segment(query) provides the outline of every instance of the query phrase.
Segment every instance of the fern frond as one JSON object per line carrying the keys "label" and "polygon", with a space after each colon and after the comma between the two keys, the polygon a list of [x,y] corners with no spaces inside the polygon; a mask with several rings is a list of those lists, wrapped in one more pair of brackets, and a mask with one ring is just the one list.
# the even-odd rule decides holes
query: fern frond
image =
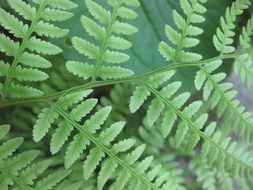
{"label": "fern frond", "polygon": [[[47,190],[51,189],[57,185],[63,179],[70,174],[71,170],[60,170],[52,173],[47,176],[44,174],[47,169],[50,165],[50,161],[41,161],[34,163],[35,158],[37,158],[40,152],[36,150],[30,150],[19,154],[13,155],[15,151],[19,148],[23,141],[23,138],[16,137],[16,138],[9,139],[5,142],[0,145],[0,188],[4,190],[8,190],[10,186],[11,187],[15,187],[15,189],[34,189]],[[6,136],[10,129],[10,125],[0,125],[0,141]],[[42,175],[46,177],[42,179],[37,178]]]}
{"label": "fern frond", "polygon": [[[107,119],[111,111],[111,107],[104,107],[93,113],[92,111],[98,101],[95,99],[91,99],[81,100],[93,91],[88,90],[81,93],[73,93],[61,98],[54,104],[50,107],[43,108],[40,114],[33,131],[34,140],[38,141],[42,139],[52,126],[53,123],[58,123],[58,127],[53,134],[51,139],[50,148],[52,154],[59,152],[63,145],[68,139],[72,133],[75,133],[71,141],[66,145],[67,149],[65,155],[65,167],[69,168],[78,160],[79,160],[84,150],[87,150],[91,143],[96,146],[90,148],[90,150],[83,163],[83,173],[84,179],[88,179],[98,166],[101,168],[98,174],[98,189],[102,189],[111,176],[114,172],[118,173],[116,180],[111,187],[113,189],[123,189],[126,185],[130,187],[142,187],[142,189],[165,189],[170,185],[167,179],[160,176],[164,173],[153,173],[151,162],[154,158],[150,157],[144,158],[140,161],[145,145],[141,145],[135,148],[134,149],[135,140],[131,139],[126,139],[115,142],[116,137],[120,134],[126,122],[117,122],[112,124],[105,130],[100,131],[101,127]],[[59,115],[63,120],[56,119]],[[89,119],[87,119],[87,115],[90,115]],[[70,110],[69,114],[65,113]]]}
{"label": "fern frond", "polygon": [[251,86],[253,79],[253,54],[251,49],[251,37],[253,33],[253,17],[251,17],[248,21],[246,26],[242,29],[242,33],[240,36],[240,43],[242,50],[246,51],[245,54],[236,57],[234,64],[234,69],[235,73],[240,75],[241,81],[243,82],[249,87]]}
{"label": "fern frond", "polygon": [[[2,9],[0,9],[0,21],[1,25],[18,39],[18,42],[14,42],[3,34],[0,34],[0,51],[11,57],[12,63],[5,62],[1,62],[4,67],[9,69],[2,75],[6,78],[4,83],[0,85],[1,89],[0,90],[2,96],[6,98],[11,97],[21,97],[41,95],[43,92],[34,88],[22,85],[14,80],[15,78],[19,81],[41,81],[46,80],[49,76],[44,72],[37,69],[47,68],[51,66],[51,63],[40,55],[38,54],[53,55],[61,53],[62,49],[55,45],[42,39],[44,37],[58,38],[62,37],[68,33],[68,29],[62,29],[46,22],[52,20],[57,20],[62,21],[72,16],[72,14],[64,10],[77,6],[69,0],[59,1],[44,0],[42,1],[33,0],[39,6],[35,7],[22,0],[7,0],[10,7],[26,20],[28,20],[30,24],[25,24],[19,19]],[[22,89],[23,93],[18,93]],[[55,10],[55,14],[51,12]],[[46,17],[44,13],[50,13],[46,15]],[[36,34],[36,38],[34,34]]]}
{"label": "fern frond", "polygon": [[232,3],[231,7],[229,7],[226,9],[225,16],[223,17],[221,17],[221,27],[217,29],[216,35],[214,35],[213,40],[214,45],[218,52],[220,52],[221,55],[230,53],[234,52],[235,48],[232,46],[233,40],[234,35],[235,37],[235,32],[233,31],[235,28],[235,21],[237,16],[241,14],[242,14],[243,10],[247,9],[249,7],[250,3],[250,1],[248,0],[236,0],[236,1]]}
{"label": "fern frond", "polygon": [[[186,138],[187,140],[187,147],[185,147],[187,152],[192,151],[202,137],[204,141],[201,153],[201,158],[207,158],[209,165],[213,164],[237,175],[241,174],[247,176],[252,175],[253,168],[251,166],[252,161],[246,149],[237,147],[236,143],[231,141],[231,139],[222,137],[221,131],[216,131],[216,123],[211,123],[207,125],[204,131],[202,131],[208,119],[208,114],[203,114],[194,119],[193,117],[199,110],[202,104],[202,101],[195,101],[187,106],[184,106],[190,95],[189,93],[181,93],[173,97],[181,85],[177,82],[171,83],[160,90],[155,89],[160,85],[167,81],[174,73],[172,70],[152,77],[141,85],[137,87],[131,98],[130,105],[131,111],[136,111],[149,95],[154,94],[156,97],[152,100],[147,112],[147,118],[148,124],[152,126],[160,117],[162,122],[160,129],[163,136],[165,137],[170,133],[177,120],[178,122],[177,129],[175,133],[175,137],[173,143],[176,148],[180,146]],[[228,161],[228,165],[224,163]],[[141,95],[137,94],[141,92]]]}
{"label": "fern frond", "polygon": [[183,11],[186,17],[187,18],[183,18],[176,10],[173,10],[173,19],[178,30],[173,29],[171,26],[167,25],[165,27],[165,32],[167,37],[172,44],[170,45],[163,41],[159,43],[159,51],[167,61],[171,61],[174,63],[181,62],[185,62],[183,63],[198,61],[202,59],[202,55],[188,51],[188,49],[193,47],[199,44],[199,40],[195,37],[202,34],[203,30],[194,24],[204,23],[205,19],[202,14],[206,12],[206,8],[202,5],[207,2],[204,0],[180,0],[180,4]]}
{"label": "fern frond", "polygon": [[125,62],[129,59],[129,56],[121,51],[129,49],[132,45],[129,41],[120,36],[125,35],[130,35],[134,34],[138,30],[133,26],[121,20],[128,19],[135,19],[138,15],[130,8],[133,7],[139,6],[138,0],[135,0],[130,3],[126,0],[108,0],[107,2],[112,7],[112,11],[106,9],[94,1],[90,0],[85,0],[86,7],[93,18],[90,18],[86,16],[81,16],[81,22],[84,28],[88,34],[97,41],[99,45],[93,43],[85,39],[77,37],[73,37],[72,42],[74,47],[79,53],[85,55],[89,60],[94,60],[94,64],[72,61],[68,61],[66,64],[67,70],[73,74],[83,78],[85,80],[91,77],[95,78],[99,77],[103,79],[112,79],[123,78],[131,75],[134,73],[130,70],[126,69],[119,66],[111,66],[111,64],[119,64]]}
{"label": "fern frond", "polygon": [[[243,137],[248,141],[253,141],[253,133],[252,129],[253,123],[253,118],[251,113],[246,111],[246,109],[244,106],[240,105],[240,101],[235,98],[237,92],[233,88],[233,84],[226,82],[222,82],[227,75],[224,73],[212,73],[220,66],[222,61],[218,60],[207,64],[202,67],[200,71],[197,72],[195,79],[195,85],[198,90],[203,89],[203,97],[205,101],[208,99],[211,105],[211,108],[217,108],[217,116],[222,116],[223,115],[226,120],[227,126],[230,126],[227,129],[228,132],[234,129],[239,135]],[[237,128],[234,127],[241,126]]]}
{"label": "fern frond", "polygon": [[[233,84],[226,82],[221,82],[228,76],[224,73],[213,73],[222,65],[222,60],[218,60],[205,64],[197,73],[194,80],[197,91],[203,88],[203,98],[206,102],[210,98],[211,109],[217,107],[217,114],[219,117],[223,115],[226,120],[227,126],[231,127],[227,129],[228,134],[236,126],[241,126],[235,129],[238,134],[243,137],[248,141],[252,141],[252,134],[253,118],[251,113],[247,112],[245,107],[241,105],[239,101],[234,97],[238,94],[233,88]],[[233,52],[234,48],[230,45],[233,43],[233,38],[235,34],[232,30],[235,28],[234,23],[237,15],[241,14],[243,10],[247,8],[251,3],[247,0],[238,0],[233,2],[230,8],[227,8],[225,18],[221,17],[221,29],[219,28],[217,29],[217,33],[214,37],[214,43],[217,49],[221,54],[221,55]],[[240,60],[246,56],[244,55],[238,57],[238,60]]]}

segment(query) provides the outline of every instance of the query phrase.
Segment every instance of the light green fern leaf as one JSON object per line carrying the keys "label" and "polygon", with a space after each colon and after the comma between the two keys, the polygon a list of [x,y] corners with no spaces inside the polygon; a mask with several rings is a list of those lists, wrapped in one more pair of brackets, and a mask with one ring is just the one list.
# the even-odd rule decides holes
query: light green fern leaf
{"label": "light green fern leaf", "polygon": [[215,47],[220,53],[222,56],[222,54],[226,54],[234,52],[235,49],[234,48],[232,45],[233,41],[233,36],[234,38],[235,34],[233,30],[235,29],[235,21],[237,16],[241,14],[242,14],[243,10],[248,8],[250,4],[250,1],[248,0],[237,0],[231,5],[232,6],[227,8],[226,12],[224,17],[221,17],[221,27],[217,29],[216,35],[214,35],[213,40]]}
{"label": "light green fern leaf", "polygon": [[77,37],[72,37],[72,43],[74,47],[79,53],[85,55],[89,60],[93,60],[94,64],[72,61],[68,61],[66,64],[67,70],[73,74],[83,78],[85,80],[91,77],[95,78],[99,77],[103,79],[112,79],[123,78],[131,75],[134,73],[130,70],[126,69],[119,66],[110,66],[113,64],[118,64],[126,62],[129,58],[128,54],[121,52],[128,49],[133,45],[129,41],[120,36],[125,35],[131,35],[138,31],[134,26],[124,22],[121,20],[128,19],[134,19],[137,17],[137,13],[133,11],[131,7],[135,7],[139,5],[138,1],[132,1],[135,3],[129,3],[127,0],[115,1],[108,0],[108,4],[110,5],[112,10],[108,10],[104,8],[99,4],[94,1],[90,0],[85,0],[85,4],[93,18],[90,18],[85,16],[81,16],[81,22],[86,32],[94,39],[99,42],[99,45],[93,43],[87,40]]}
{"label": "light green fern leaf", "polygon": [[50,165],[50,161],[41,161],[33,163],[38,156],[40,152],[36,150],[32,150],[21,152],[23,153],[14,154],[21,145],[24,139],[19,137],[10,139],[4,142],[2,138],[9,132],[10,128],[8,125],[0,125],[0,137],[3,142],[0,146],[0,178],[1,176],[0,185],[1,189],[6,190],[14,187],[18,190],[25,189],[36,189],[47,190],[51,189],[57,185],[63,179],[70,174],[71,170],[62,170],[54,172],[44,178],[44,179],[40,180],[39,176],[45,176],[45,172]]}
{"label": "light green fern leaf", "polygon": [[[0,91],[2,96],[6,98],[10,97],[15,98],[35,96],[41,95],[43,91],[30,87],[26,86],[18,81],[45,81],[49,76],[43,71],[37,69],[49,68],[52,64],[39,54],[49,55],[53,55],[61,53],[62,49],[58,47],[50,42],[40,39],[46,37],[57,38],[62,37],[68,33],[68,29],[62,29],[47,22],[50,20],[65,20],[71,16],[72,14],[60,9],[66,9],[77,6],[69,0],[64,0],[65,5],[62,5],[63,1],[55,1],[53,2],[45,0],[41,1],[34,1],[37,5],[36,7],[27,3],[22,0],[8,0],[8,3],[12,9],[20,15],[25,20],[29,21],[30,24],[24,24],[25,21],[19,19],[1,8],[0,11],[0,22],[2,26],[17,38],[18,38],[20,42],[14,42],[4,34],[0,34],[0,51],[12,57],[11,62],[1,61],[1,65],[0,67],[5,69],[0,75],[5,77],[5,82],[0,85],[1,87]],[[45,17],[44,11],[51,13],[53,8],[55,8],[55,14],[49,14]],[[65,18],[61,18],[62,14],[65,14]],[[14,78],[18,80],[17,82],[14,82]],[[33,36],[35,33],[38,37]],[[69,4],[69,8],[65,6]]]}
{"label": "light green fern leaf", "polygon": [[176,10],[173,10],[173,20],[177,27],[177,30],[168,25],[165,26],[165,32],[167,37],[172,45],[170,45],[164,41],[160,42],[159,47],[160,52],[167,61],[172,61],[173,63],[182,62],[184,63],[198,61],[202,59],[202,57],[200,54],[189,52],[187,49],[195,46],[199,44],[199,40],[195,37],[202,34],[203,30],[194,24],[204,23],[205,19],[202,14],[206,12],[206,8],[202,5],[207,2],[205,0],[180,0],[180,4],[183,11],[186,17],[186,19],[181,16]]}

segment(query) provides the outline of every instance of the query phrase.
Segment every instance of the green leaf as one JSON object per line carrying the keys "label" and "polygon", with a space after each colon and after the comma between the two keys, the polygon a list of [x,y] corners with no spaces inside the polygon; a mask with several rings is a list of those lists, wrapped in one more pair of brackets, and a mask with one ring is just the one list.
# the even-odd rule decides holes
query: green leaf
{"label": "green leaf", "polygon": [[49,8],[45,8],[47,9],[44,9],[42,16],[43,19],[47,21],[63,21],[68,19],[72,17],[73,15],[74,14],[66,11],[55,9]]}
{"label": "green leaf", "polygon": [[18,175],[18,171],[26,167],[38,156],[40,152],[36,150],[31,150],[19,154],[15,157],[11,159],[6,162],[6,166],[4,167],[7,167],[9,171],[10,172],[15,175]]}
{"label": "green leaf", "polygon": [[69,170],[61,170],[54,172],[50,174],[38,182],[37,182],[35,187],[36,189],[37,190],[47,190],[51,189],[63,179],[71,173],[71,171]]}
{"label": "green leaf", "polygon": [[24,52],[21,57],[20,60],[21,63],[26,66],[37,68],[50,68],[52,65],[49,61],[42,57],[38,55],[25,52]]}
{"label": "green leaf", "polygon": [[109,106],[107,107],[105,107],[101,109],[93,115],[91,116],[89,120],[86,120],[83,126],[85,129],[91,133],[95,133],[97,129],[98,130],[101,127],[108,117],[110,113],[112,108]]}
{"label": "green leaf", "polygon": [[93,20],[83,15],[81,17],[81,22],[83,26],[83,27],[89,35],[93,37],[98,40],[102,40],[104,38],[105,34],[105,28],[104,28],[99,25]]}
{"label": "green leaf", "polygon": [[99,149],[101,148],[95,147],[97,148],[93,148],[89,153],[87,158],[84,163],[83,168],[84,179],[87,180],[94,171],[101,160],[105,155],[103,151],[101,150]]}
{"label": "green leaf", "polygon": [[57,128],[55,132],[52,136],[50,144],[50,151],[52,154],[56,154],[61,148],[63,145],[67,140],[70,134],[73,129],[73,128],[68,122],[64,121],[60,123],[58,128]]}
{"label": "green leaf", "polygon": [[35,37],[31,37],[33,38],[30,38],[27,44],[27,48],[32,51],[34,51],[38,53],[41,53],[47,55],[55,55],[60,53],[63,51],[60,48],[55,45],[52,44],[52,43],[44,41]]}
{"label": "green leaf", "polygon": [[112,36],[111,36],[108,41],[107,43],[108,47],[113,49],[124,50],[129,49],[132,45],[132,43],[120,37]]}
{"label": "green leaf", "polygon": [[86,148],[87,145],[89,145],[90,141],[84,136],[81,134],[76,134],[67,149],[64,160],[65,160],[65,168],[70,168],[71,165],[79,158],[82,153]]}
{"label": "green leaf", "polygon": [[150,94],[149,90],[147,90],[144,86],[140,86],[138,87],[137,87],[130,99],[130,102],[129,107],[131,112],[133,113],[137,111],[147,98]]}
{"label": "green leaf", "polygon": [[105,184],[110,177],[114,171],[118,166],[118,164],[112,159],[107,159],[103,164],[101,170],[100,170],[97,182],[98,184],[98,188],[99,190],[103,188]]}
{"label": "green leaf", "polygon": [[108,63],[117,64],[125,62],[129,59],[129,56],[127,54],[114,51],[107,50],[104,55],[103,60],[104,61]]}
{"label": "green leaf", "polygon": [[95,45],[81,38],[76,37],[75,36],[72,40],[73,45],[77,51],[81,54],[83,54],[89,58],[90,59],[96,59],[99,52],[99,47],[98,47]]}
{"label": "green leaf", "polygon": [[51,127],[52,123],[58,118],[58,114],[57,113],[54,109],[55,108],[43,108],[41,112],[38,117],[39,118],[34,126],[33,133],[33,137],[34,141],[38,142],[39,141],[43,138]]}
{"label": "green leaf", "polygon": [[99,69],[99,73],[98,71],[100,77],[105,80],[108,79],[118,79],[128,77],[133,75],[134,74],[131,70],[123,68],[116,66],[101,66],[100,71]]}
{"label": "green leaf", "polygon": [[14,56],[17,54],[19,47],[19,43],[16,43],[13,41],[8,37],[3,34],[0,34],[0,51],[4,52],[5,53],[7,54],[5,55]]}
{"label": "green leaf", "polygon": [[0,140],[9,132],[10,128],[10,126],[8,125],[0,125]]}
{"label": "green leaf", "polygon": [[138,30],[137,28],[127,23],[116,21],[115,22],[113,25],[112,31],[116,33],[116,34],[131,35],[137,32]]}
{"label": "green leaf", "polygon": [[27,20],[33,21],[35,19],[36,15],[36,9],[33,7],[32,7],[24,1],[20,0],[8,0],[8,4],[17,12]]}
{"label": "green leaf", "polygon": [[0,62],[0,76],[8,76],[9,71],[10,69],[10,65],[5,63],[1,61]]}
{"label": "green leaf", "polygon": [[109,145],[110,143],[111,142],[117,137],[122,130],[125,124],[125,122],[119,122],[112,124],[110,127],[103,132],[101,133],[100,134],[98,138],[101,143],[105,145]]}
{"label": "green leaf", "polygon": [[26,86],[16,85],[12,83],[9,88],[7,93],[10,97],[17,98],[31,97],[40,96],[44,93],[43,92],[34,88]]}
{"label": "green leaf", "polygon": [[7,158],[13,154],[16,150],[22,143],[23,142],[23,138],[17,137],[19,138],[14,138],[9,140],[1,145],[0,148],[0,159],[2,160]]}
{"label": "green leaf", "polygon": [[37,69],[30,69],[22,68],[19,66],[15,68],[14,75],[15,78],[20,81],[42,81],[47,79],[50,77],[47,74]]}
{"label": "green leaf", "polygon": [[101,22],[101,23],[106,25],[109,24],[109,23],[111,19],[111,13],[105,9],[100,5],[91,0],[85,0],[85,3],[89,11],[92,15],[93,16]]}
{"label": "green leaf", "polygon": [[51,7],[65,10],[73,9],[77,7],[77,4],[76,4],[69,0],[48,0],[47,2]]}
{"label": "green leaf", "polygon": [[85,80],[86,80],[92,76],[93,74],[94,68],[95,67],[86,63],[84,63],[73,61],[69,61],[66,63],[66,67],[69,72],[79,77],[81,77]]}
{"label": "green leaf", "polygon": [[25,25],[15,17],[7,12],[1,8],[0,9],[0,21],[1,25],[12,33],[15,37],[20,38],[24,38],[26,34],[28,31],[28,27],[29,26]]}

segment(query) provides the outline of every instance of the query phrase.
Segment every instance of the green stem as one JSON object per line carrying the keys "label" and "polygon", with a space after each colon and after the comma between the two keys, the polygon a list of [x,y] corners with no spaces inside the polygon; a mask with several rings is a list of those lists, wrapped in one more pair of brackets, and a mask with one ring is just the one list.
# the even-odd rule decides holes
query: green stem
{"label": "green stem", "polygon": [[180,68],[189,67],[195,67],[200,69],[202,65],[216,60],[225,59],[229,59],[234,58],[244,53],[245,52],[241,52],[241,53],[230,54],[222,56],[215,57],[210,59],[204,60],[197,63],[183,64],[184,63],[174,64],[170,64],[160,68],[154,70],[143,74],[125,78],[121,79],[108,80],[104,81],[93,81],[83,85],[70,88],[70,89],[65,90],[51,94],[37,97],[31,97],[18,99],[14,99],[9,101],[4,101],[0,103],[0,108],[2,108],[21,104],[30,103],[34,103],[41,102],[47,100],[52,100],[58,98],[63,95],[88,89],[91,89],[100,87],[107,86],[124,83],[130,83],[140,79],[143,79],[163,72]]}
{"label": "green stem", "polygon": [[43,3],[40,4],[38,11],[34,20],[32,21],[30,26],[26,35],[22,41],[22,42],[19,48],[17,53],[14,58],[12,63],[10,69],[3,87],[3,91],[2,94],[4,98],[7,95],[8,89],[12,79],[13,79],[13,74],[15,70],[16,66],[17,66],[24,51],[31,36],[34,31],[34,28],[37,24],[41,16],[41,14],[47,4],[47,0],[44,0]]}

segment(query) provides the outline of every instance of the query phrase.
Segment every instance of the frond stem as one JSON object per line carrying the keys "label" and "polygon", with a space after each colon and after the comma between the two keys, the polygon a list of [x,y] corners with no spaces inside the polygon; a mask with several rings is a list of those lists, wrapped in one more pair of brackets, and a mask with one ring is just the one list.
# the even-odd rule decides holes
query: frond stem
{"label": "frond stem", "polygon": [[124,83],[130,83],[140,79],[142,79],[170,70],[172,70],[180,68],[191,67],[195,67],[201,69],[203,65],[216,60],[225,59],[231,59],[236,57],[239,55],[243,54],[242,52],[240,53],[230,54],[222,56],[218,56],[213,58],[194,63],[184,64],[186,63],[171,64],[164,66],[149,72],[142,74],[125,78],[121,79],[108,80],[104,81],[94,81],[78,86],[70,88],[66,90],[60,91],[52,94],[44,95],[36,97],[32,97],[15,99],[7,101],[0,102],[0,108],[2,108],[16,105],[20,104],[31,103],[41,102],[47,100],[52,100],[58,98],[63,95],[66,94],[80,91],[92,88],[96,88],[100,87],[107,86]]}
{"label": "frond stem", "polygon": [[173,105],[169,100],[164,97],[155,89],[146,83],[142,81],[142,82],[154,95],[162,100],[164,104],[174,111],[182,120],[186,122],[191,129],[193,131],[196,133],[206,141],[210,143],[222,152],[229,157],[230,157],[235,160],[239,163],[246,166],[246,168],[250,168],[253,170],[252,166],[247,163],[244,162],[238,158],[228,152],[218,144],[213,141],[210,137],[204,134],[204,132],[203,132],[194,126],[194,124],[191,120],[191,119],[187,117],[184,113]]}

